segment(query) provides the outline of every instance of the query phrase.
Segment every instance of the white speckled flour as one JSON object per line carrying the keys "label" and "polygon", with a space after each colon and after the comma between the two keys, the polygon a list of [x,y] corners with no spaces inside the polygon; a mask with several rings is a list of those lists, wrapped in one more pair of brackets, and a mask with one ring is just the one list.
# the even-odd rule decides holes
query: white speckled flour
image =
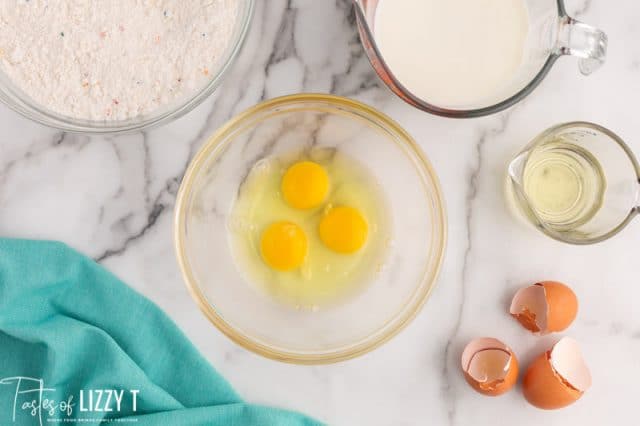
{"label": "white speckled flour", "polygon": [[237,0],[0,0],[0,70],[38,103],[58,113],[76,118],[96,120],[119,120],[146,114],[183,96],[193,93],[214,75],[233,35],[239,9]]}

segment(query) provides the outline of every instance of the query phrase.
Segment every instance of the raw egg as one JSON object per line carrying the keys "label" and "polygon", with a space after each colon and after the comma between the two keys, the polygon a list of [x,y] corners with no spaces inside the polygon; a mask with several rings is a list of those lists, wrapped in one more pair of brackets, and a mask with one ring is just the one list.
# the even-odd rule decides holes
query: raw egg
{"label": "raw egg", "polygon": [[321,220],[318,229],[319,234],[322,241],[328,248],[336,252],[346,254],[355,253],[363,247],[366,241],[368,232],[368,224],[360,212],[356,209],[352,207],[334,207],[329,210]]}
{"label": "raw egg", "polygon": [[519,369],[518,361],[512,350],[498,339],[492,338],[480,338],[472,341],[467,345],[462,354],[461,363],[466,380],[475,390],[484,395],[491,396],[501,395],[512,389],[517,380]]}
{"label": "raw egg", "polygon": [[577,401],[591,385],[591,377],[590,372],[583,359],[577,342],[573,339],[565,337],[558,342],[548,351],[536,358],[527,370],[523,383],[523,389],[524,395],[528,402],[539,408],[549,410],[563,408]]}
{"label": "raw egg", "polygon": [[574,292],[567,285],[553,281],[544,281],[519,290],[514,296],[510,309],[510,313],[525,328],[535,333],[545,334],[562,331],[569,327],[576,317],[578,309],[578,301]]}
{"label": "raw egg", "polygon": [[297,209],[310,209],[320,206],[326,198],[329,191],[329,177],[325,169],[320,165],[311,161],[300,161],[291,166],[286,172],[283,177],[281,187],[282,193],[284,198],[289,205]]}
{"label": "raw egg", "polygon": [[238,269],[245,277],[247,282],[274,299],[298,310],[316,310],[345,300],[361,291],[384,266],[389,245],[393,238],[390,206],[375,176],[365,165],[337,148],[312,148],[280,153],[263,158],[254,164],[238,189],[237,197],[231,209],[227,228],[232,255]]}
{"label": "raw egg", "polygon": [[263,232],[261,240],[261,250],[262,256],[266,264],[272,268],[281,271],[289,271],[298,268],[303,262],[307,254],[308,246],[307,238],[304,232],[299,226],[294,223],[285,221],[281,221],[272,224]]}

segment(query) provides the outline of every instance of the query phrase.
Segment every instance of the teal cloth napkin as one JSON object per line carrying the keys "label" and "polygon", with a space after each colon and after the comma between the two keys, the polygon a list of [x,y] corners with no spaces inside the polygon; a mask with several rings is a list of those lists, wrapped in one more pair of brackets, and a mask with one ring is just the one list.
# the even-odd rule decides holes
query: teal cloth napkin
{"label": "teal cloth napkin", "polygon": [[89,259],[60,243],[0,239],[0,425],[32,425],[58,423],[123,423],[145,425],[209,425],[242,426],[261,425],[304,426],[320,424],[300,414],[244,403],[226,381],[209,365],[177,327],[157,306],[128,287],[107,271]]}

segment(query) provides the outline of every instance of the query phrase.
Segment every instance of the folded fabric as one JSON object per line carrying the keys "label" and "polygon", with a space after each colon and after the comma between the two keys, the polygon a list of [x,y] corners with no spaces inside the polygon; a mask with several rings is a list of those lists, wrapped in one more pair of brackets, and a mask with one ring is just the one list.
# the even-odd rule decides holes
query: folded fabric
{"label": "folded fabric", "polygon": [[319,423],[300,414],[244,403],[225,380],[211,367],[176,326],[157,306],[128,287],[96,263],[60,243],[0,239],[0,424],[34,425],[52,423],[130,423],[144,425],[222,425],[226,426],[275,425],[315,425]]}

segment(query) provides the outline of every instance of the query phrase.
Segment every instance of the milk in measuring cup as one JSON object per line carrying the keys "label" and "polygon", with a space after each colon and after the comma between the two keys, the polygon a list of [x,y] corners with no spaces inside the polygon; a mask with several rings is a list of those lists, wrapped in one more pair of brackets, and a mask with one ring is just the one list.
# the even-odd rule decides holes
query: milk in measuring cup
{"label": "milk in measuring cup", "polygon": [[524,0],[380,0],[376,12],[374,34],[378,48],[382,56],[396,78],[411,92],[420,99],[438,106],[456,108],[473,106],[493,98],[510,85],[522,63],[529,27],[528,10]]}

